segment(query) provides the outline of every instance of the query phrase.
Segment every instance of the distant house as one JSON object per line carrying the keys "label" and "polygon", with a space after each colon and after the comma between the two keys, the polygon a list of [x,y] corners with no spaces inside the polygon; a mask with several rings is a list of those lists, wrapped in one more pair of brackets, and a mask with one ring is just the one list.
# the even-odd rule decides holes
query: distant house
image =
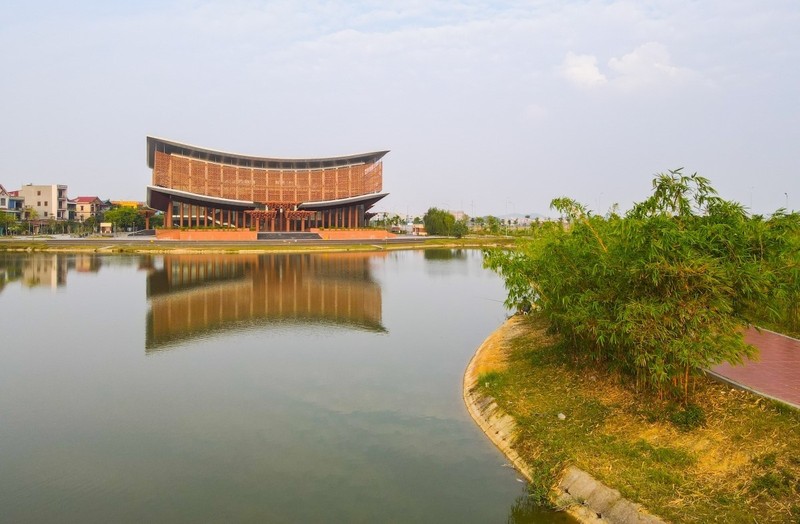
{"label": "distant house", "polygon": [[422,224],[412,224],[412,235],[421,236],[427,236],[427,232],[424,225]]}
{"label": "distant house", "polygon": [[74,200],[75,204],[75,216],[78,221],[82,222],[91,217],[97,218],[98,215],[101,211],[104,202],[96,196],[79,196]]}
{"label": "distant house", "polygon": [[468,218],[468,216],[464,211],[458,210],[449,210],[448,212],[453,215],[456,221],[464,220]]}
{"label": "distant house", "polygon": [[[29,184],[24,186],[16,192],[18,196],[24,198],[25,215],[31,215],[31,211],[36,213],[34,218],[43,219],[47,219],[64,220],[68,219],[68,210],[67,185],[37,185]],[[23,216],[22,218],[28,219],[32,216]]]}
{"label": "distant house", "polygon": [[0,212],[6,213],[13,212],[10,211],[11,201],[11,196],[7,190],[0,183]]}
{"label": "distant house", "polygon": [[7,191],[0,183],[0,212],[9,213],[14,215],[19,220],[21,212],[24,206],[24,198],[18,195],[19,191]]}
{"label": "distant house", "polygon": [[122,207],[128,207],[138,209],[145,207],[145,202],[136,201],[128,200],[115,200],[110,202],[113,206]]}

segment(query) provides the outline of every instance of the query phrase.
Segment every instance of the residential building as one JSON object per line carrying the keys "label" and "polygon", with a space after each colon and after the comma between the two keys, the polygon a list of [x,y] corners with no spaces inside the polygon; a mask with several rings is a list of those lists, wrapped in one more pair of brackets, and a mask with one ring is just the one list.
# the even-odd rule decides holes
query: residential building
{"label": "residential building", "polygon": [[113,206],[122,207],[128,207],[136,209],[144,208],[146,206],[146,202],[127,200],[115,200],[110,202]]}
{"label": "residential building", "polygon": [[4,187],[0,183],[0,211],[7,211],[9,207],[9,202],[10,196]]}
{"label": "residential building", "polygon": [[24,198],[24,204],[26,211],[24,218],[31,218],[29,209],[35,212],[35,218],[42,219],[49,219],[64,220],[68,219],[68,210],[67,185],[39,185],[29,184],[24,186],[17,192],[20,197]]}
{"label": "residential building", "polygon": [[7,191],[0,183],[0,212],[10,213],[16,216],[18,220],[20,217],[20,213],[23,207],[24,199],[18,195],[18,191]]}
{"label": "residential building", "polygon": [[82,222],[91,217],[97,218],[103,204],[102,200],[96,196],[80,196],[74,199],[75,205],[75,217],[78,221]]}

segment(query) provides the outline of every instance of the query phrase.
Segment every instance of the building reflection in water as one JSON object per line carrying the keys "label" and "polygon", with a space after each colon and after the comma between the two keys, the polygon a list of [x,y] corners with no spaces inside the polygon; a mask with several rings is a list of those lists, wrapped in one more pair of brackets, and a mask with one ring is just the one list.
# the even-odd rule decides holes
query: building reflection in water
{"label": "building reflection in water", "polygon": [[169,345],[215,332],[283,321],[306,323],[328,323],[378,332],[386,332],[382,322],[382,300],[380,284],[371,277],[370,262],[377,254],[307,254],[285,255],[166,255],[152,266],[147,279],[147,294],[149,305],[147,317],[146,352],[164,349]]}
{"label": "building reflection in water", "polygon": [[102,264],[101,257],[94,254],[64,254],[42,253],[25,254],[11,253],[0,253],[0,293],[7,284],[18,281],[27,287],[42,287],[54,289],[65,286],[67,282],[68,271],[89,272],[98,272]]}

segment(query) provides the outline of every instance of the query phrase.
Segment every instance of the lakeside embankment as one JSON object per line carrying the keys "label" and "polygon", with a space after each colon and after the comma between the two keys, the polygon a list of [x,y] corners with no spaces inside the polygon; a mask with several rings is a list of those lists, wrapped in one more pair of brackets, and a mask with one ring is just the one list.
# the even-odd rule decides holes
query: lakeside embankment
{"label": "lakeside embankment", "polygon": [[171,253],[180,254],[203,253],[282,253],[380,251],[418,249],[478,249],[513,245],[513,239],[502,237],[430,238],[419,237],[384,240],[356,240],[338,241],[312,240],[248,241],[188,241],[154,240],[143,237],[119,237],[107,238],[75,238],[20,238],[0,239],[0,252],[23,252],[148,254]]}
{"label": "lakeside embankment", "polygon": [[468,366],[464,381],[464,398],[471,414],[487,435],[531,482],[532,498],[561,507],[572,503],[580,518],[597,521],[597,512],[612,522],[643,522],[655,518],[620,497],[638,502],[649,511],[673,522],[796,522],[800,514],[800,411],[699,376],[689,408],[682,408],[623,387],[617,376],[594,366],[567,361],[555,337],[546,334],[545,322],[534,315],[513,317],[486,340]]}

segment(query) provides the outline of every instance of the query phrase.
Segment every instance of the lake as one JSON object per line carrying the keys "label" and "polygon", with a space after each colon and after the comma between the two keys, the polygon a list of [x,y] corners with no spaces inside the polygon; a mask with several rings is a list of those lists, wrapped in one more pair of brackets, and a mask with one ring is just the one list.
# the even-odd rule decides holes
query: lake
{"label": "lake", "polygon": [[90,254],[0,254],[0,519],[9,522],[548,522],[562,516],[519,510],[526,485],[471,420],[460,396],[463,371],[477,347],[505,318],[502,280],[482,267],[480,251],[438,250],[372,253],[312,254],[105,256]]}

